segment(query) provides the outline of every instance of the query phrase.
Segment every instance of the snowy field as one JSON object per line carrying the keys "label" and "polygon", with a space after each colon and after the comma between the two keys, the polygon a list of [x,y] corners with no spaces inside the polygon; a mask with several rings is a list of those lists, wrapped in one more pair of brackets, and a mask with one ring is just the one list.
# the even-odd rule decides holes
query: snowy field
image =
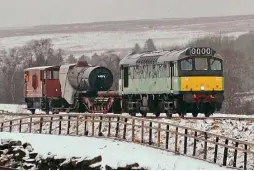
{"label": "snowy field", "polygon": [[143,146],[135,144],[125,142],[121,142],[113,140],[101,139],[89,137],[70,137],[66,136],[46,135],[35,134],[15,133],[8,133],[2,132],[0,135],[1,139],[9,139],[20,140],[23,142],[30,142],[35,151],[43,155],[47,155],[49,151],[53,154],[57,154],[58,157],[70,157],[74,156],[83,157],[94,157],[100,155],[102,156],[101,166],[109,165],[113,167],[122,166],[133,163],[137,162],[140,166],[155,170],[199,170],[203,169],[212,170],[225,170],[226,168],[213,164],[179,155],[175,155],[172,153]]}
{"label": "snowy field", "polygon": [[133,48],[135,43],[139,43],[142,47],[144,43],[148,38],[153,38],[154,42],[156,46],[161,48],[166,47],[177,45],[183,45],[196,38],[204,36],[210,34],[199,30],[195,31],[178,31],[156,30],[149,30],[151,31],[139,32],[120,31],[116,32],[88,32],[80,33],[58,34],[50,34],[30,36],[25,36],[5,38],[1,38],[0,41],[2,48],[11,48],[16,46],[20,46],[24,45],[27,41],[35,39],[48,38],[52,39],[55,48],[61,48],[69,52],[80,52],[84,51],[93,53],[97,52],[98,53],[109,50],[113,50],[126,49]]}
{"label": "snowy field", "polygon": [[[134,47],[135,43],[138,43],[142,46],[147,39],[152,38],[157,48],[166,48],[172,46],[183,46],[193,40],[206,36],[216,34],[199,30],[193,31],[186,31],[152,30],[148,30],[150,31],[138,32],[125,31],[111,32],[87,32],[81,33],[57,34],[51,34],[28,36],[24,36],[1,38],[0,41],[0,49],[7,48],[11,48],[17,46],[21,46],[30,40],[37,39],[46,38],[50,38],[53,43],[55,48],[62,48],[68,53],[80,54],[84,53],[90,56],[95,53],[99,54],[105,51],[113,50],[117,51],[121,51],[125,49],[129,49]],[[237,37],[248,32],[233,32],[229,34],[223,34],[223,36]]]}
{"label": "snowy field", "polygon": [[86,54],[90,56],[95,53],[101,53],[105,51],[112,50],[120,53],[131,48],[133,48],[135,43],[139,43],[142,47],[147,39],[152,38],[157,48],[166,48],[172,46],[182,46],[192,40],[209,35],[218,35],[232,37],[233,39],[254,29],[253,22],[254,24],[254,16],[236,16],[234,17],[201,18],[191,19],[171,19],[149,20],[114,22],[109,22],[81,24],[71,24],[48,26],[40,26],[28,28],[1,30],[0,28],[0,49],[9,48],[23,45],[28,41],[35,39],[47,38],[51,38],[56,49],[57,48],[62,48],[68,53],[66,54],[72,53],[76,55]]}

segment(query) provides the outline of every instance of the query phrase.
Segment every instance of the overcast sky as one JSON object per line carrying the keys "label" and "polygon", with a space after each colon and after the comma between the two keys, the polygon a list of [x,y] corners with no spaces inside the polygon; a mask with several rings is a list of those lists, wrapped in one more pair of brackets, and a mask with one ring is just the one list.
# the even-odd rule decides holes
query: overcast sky
{"label": "overcast sky", "polygon": [[232,15],[254,14],[254,0],[0,0],[0,27],[13,27],[37,25],[51,24],[74,23],[120,20],[145,19],[168,18],[195,17],[218,16]]}

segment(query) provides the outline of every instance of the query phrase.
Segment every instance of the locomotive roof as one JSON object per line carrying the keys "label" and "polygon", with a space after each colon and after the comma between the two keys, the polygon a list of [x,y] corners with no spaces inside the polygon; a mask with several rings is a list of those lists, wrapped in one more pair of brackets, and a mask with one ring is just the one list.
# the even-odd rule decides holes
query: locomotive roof
{"label": "locomotive roof", "polygon": [[[163,64],[164,62],[175,61],[180,60],[184,58],[191,57],[190,53],[191,47],[187,47],[189,48],[186,48],[178,50],[167,50],[157,51],[138,53],[133,53],[128,55],[121,60],[119,65],[127,65],[146,64],[152,64],[156,63],[159,64],[159,63]],[[216,51],[211,48],[211,53],[210,57],[214,57],[221,58],[221,56],[220,55],[216,53]],[[202,55],[205,56],[210,56],[208,55]]]}
{"label": "locomotive roof", "polygon": [[57,69],[61,66],[40,66],[38,67],[33,67],[24,69],[24,71],[37,70],[46,70],[53,69]]}

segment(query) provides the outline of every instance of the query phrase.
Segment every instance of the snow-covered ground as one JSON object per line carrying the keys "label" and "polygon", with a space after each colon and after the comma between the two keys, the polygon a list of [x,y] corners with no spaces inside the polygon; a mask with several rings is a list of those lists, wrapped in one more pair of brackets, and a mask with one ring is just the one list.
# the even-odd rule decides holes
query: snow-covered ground
{"label": "snow-covered ground", "polygon": [[12,104],[0,104],[0,113],[6,112],[13,113],[28,113],[30,112],[25,109],[26,105]]}
{"label": "snow-covered ground", "polygon": [[37,153],[44,155],[47,155],[48,151],[60,157],[70,157],[74,156],[83,157],[94,157],[100,155],[102,156],[102,166],[109,165],[113,167],[122,166],[133,163],[137,162],[140,166],[155,170],[199,170],[203,169],[212,170],[225,170],[225,167],[221,167],[215,164],[211,164],[206,162],[178,155],[168,152],[147,147],[135,144],[107,139],[101,139],[89,137],[70,137],[66,136],[46,135],[35,134],[15,133],[10,133],[2,132],[0,135],[1,139],[9,139],[20,140],[23,142],[29,142]]}

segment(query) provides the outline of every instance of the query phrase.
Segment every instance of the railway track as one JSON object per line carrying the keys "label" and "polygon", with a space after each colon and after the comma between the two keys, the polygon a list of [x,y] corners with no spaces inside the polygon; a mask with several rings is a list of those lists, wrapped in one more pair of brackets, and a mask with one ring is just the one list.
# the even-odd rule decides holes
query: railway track
{"label": "railway track", "polygon": [[[205,117],[199,116],[201,117],[195,117],[189,116],[181,117],[177,115],[173,115],[173,117],[172,118],[168,118],[165,116],[156,117],[154,116],[149,116],[145,117],[148,119],[159,120],[163,119],[176,120],[227,120],[236,120],[243,121],[247,120],[254,121],[254,117],[246,117],[246,115],[232,116],[217,116]],[[31,114],[27,113],[10,113],[6,112],[4,113],[0,113],[0,117],[1,115],[8,116],[25,116],[42,115],[47,115],[44,113]],[[88,113],[76,113],[75,114],[85,115]],[[107,114],[110,115],[122,115],[120,114]],[[141,114],[140,116],[136,116],[134,117],[141,118],[142,118]],[[53,115],[57,115],[59,114],[55,114]],[[64,113],[65,114],[60,114],[62,115],[66,114]],[[95,116],[97,115],[96,113]],[[105,115],[107,115],[106,113]]]}

